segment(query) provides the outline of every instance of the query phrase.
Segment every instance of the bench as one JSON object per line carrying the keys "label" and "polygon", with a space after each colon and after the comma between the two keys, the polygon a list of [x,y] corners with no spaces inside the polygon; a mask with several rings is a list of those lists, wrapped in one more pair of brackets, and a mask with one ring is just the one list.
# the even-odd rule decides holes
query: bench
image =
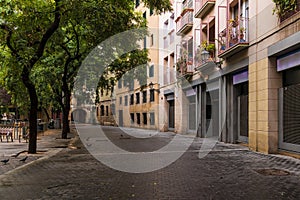
{"label": "bench", "polygon": [[0,134],[1,142],[4,140],[2,139],[6,137],[7,142],[9,142],[9,138],[10,138],[12,143],[13,141],[13,128],[11,127],[0,127]]}

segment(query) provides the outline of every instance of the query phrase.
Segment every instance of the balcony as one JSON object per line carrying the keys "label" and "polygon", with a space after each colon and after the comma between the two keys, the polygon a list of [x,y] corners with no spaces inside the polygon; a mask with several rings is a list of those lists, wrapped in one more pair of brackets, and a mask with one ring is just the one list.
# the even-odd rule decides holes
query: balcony
{"label": "balcony", "polygon": [[248,26],[248,18],[241,18],[239,19],[234,19],[228,20],[227,24],[227,28],[219,32],[218,37],[219,46],[218,53],[218,57],[222,58],[226,58],[231,56],[249,47],[249,37],[248,35],[249,31]]}
{"label": "balcony", "polygon": [[181,15],[176,20],[177,35],[181,35],[186,33],[192,29],[193,25],[193,9],[189,8],[186,9],[185,8]]}
{"label": "balcony", "polygon": [[176,75],[178,79],[181,79],[188,76],[189,75],[193,75],[194,69],[192,59],[188,59],[188,61],[186,58],[180,57],[182,58],[179,58],[176,64]]}
{"label": "balcony", "polygon": [[195,0],[195,18],[202,18],[210,11],[211,11],[215,4],[215,0]]}

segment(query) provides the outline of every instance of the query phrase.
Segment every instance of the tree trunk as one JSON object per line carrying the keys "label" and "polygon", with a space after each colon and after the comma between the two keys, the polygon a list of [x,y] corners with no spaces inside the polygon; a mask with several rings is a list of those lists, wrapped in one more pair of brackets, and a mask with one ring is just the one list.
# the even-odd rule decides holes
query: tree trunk
{"label": "tree trunk", "polygon": [[62,137],[63,139],[67,139],[67,134],[70,132],[69,119],[70,108],[71,94],[70,90],[69,90],[67,81],[64,77],[63,79],[63,87],[62,87],[64,95],[64,101],[62,105],[63,111],[63,122]]}
{"label": "tree trunk", "polygon": [[38,98],[36,91],[35,86],[30,80],[29,76],[29,72],[26,66],[24,66],[22,74],[22,80],[24,84],[28,91],[30,99],[29,121],[29,131],[30,129],[29,136],[29,140],[28,153],[30,153],[35,154],[37,149],[37,124]]}
{"label": "tree trunk", "polygon": [[43,108],[44,112],[46,115],[48,122],[50,120],[50,116],[46,108],[44,106]]}
{"label": "tree trunk", "polygon": [[[62,136],[63,139],[67,139],[67,135],[70,131],[69,120],[68,118],[70,110],[70,104],[71,103],[66,103],[65,105],[63,108],[63,121]],[[66,104],[67,104],[69,105],[68,107]]]}
{"label": "tree trunk", "polygon": [[37,111],[38,99],[35,90],[33,91],[35,92],[30,92],[30,101],[29,124],[29,130],[30,128],[29,136],[29,140],[28,153],[30,153],[35,154],[37,149]]}

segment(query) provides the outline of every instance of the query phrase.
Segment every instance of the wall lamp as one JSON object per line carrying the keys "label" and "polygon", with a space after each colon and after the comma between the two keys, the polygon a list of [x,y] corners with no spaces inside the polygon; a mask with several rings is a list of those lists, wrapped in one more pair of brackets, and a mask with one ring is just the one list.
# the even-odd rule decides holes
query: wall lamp
{"label": "wall lamp", "polygon": [[154,83],[150,82],[148,86],[149,86],[150,90],[153,90],[159,93],[160,93],[160,90],[159,89],[155,89],[154,87]]}
{"label": "wall lamp", "polygon": [[[201,58],[203,63],[208,62],[208,61],[210,58],[210,54],[207,50],[203,50],[201,53]],[[222,70],[222,66],[223,62],[221,61],[216,62],[218,61],[212,61],[216,66],[217,70]]]}

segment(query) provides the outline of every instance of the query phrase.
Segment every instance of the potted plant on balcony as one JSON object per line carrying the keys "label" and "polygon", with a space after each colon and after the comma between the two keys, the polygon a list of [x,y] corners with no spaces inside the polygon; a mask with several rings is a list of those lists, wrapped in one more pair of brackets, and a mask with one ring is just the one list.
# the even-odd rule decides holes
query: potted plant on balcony
{"label": "potted plant on balcony", "polygon": [[187,70],[187,61],[185,56],[184,55],[182,56],[177,60],[176,65],[176,71],[180,73],[180,74],[184,74]]}
{"label": "potted plant on balcony", "polygon": [[210,53],[212,59],[214,57],[215,49],[216,51],[215,44],[213,43],[208,43],[208,41],[203,41],[201,44],[201,46],[202,50],[206,50],[207,51]]}
{"label": "potted plant on balcony", "polygon": [[229,23],[230,27],[237,27],[238,25],[238,18],[237,17],[235,18],[233,20],[233,18],[229,20]]}
{"label": "potted plant on balcony", "polygon": [[242,27],[240,29],[240,36],[239,34],[240,38],[240,42],[246,42],[244,38],[244,35],[245,29],[246,28]]}
{"label": "potted plant on balcony", "polygon": [[220,49],[221,52],[225,50],[226,49],[226,45],[223,38],[221,36],[220,39],[214,39],[218,41]]}

